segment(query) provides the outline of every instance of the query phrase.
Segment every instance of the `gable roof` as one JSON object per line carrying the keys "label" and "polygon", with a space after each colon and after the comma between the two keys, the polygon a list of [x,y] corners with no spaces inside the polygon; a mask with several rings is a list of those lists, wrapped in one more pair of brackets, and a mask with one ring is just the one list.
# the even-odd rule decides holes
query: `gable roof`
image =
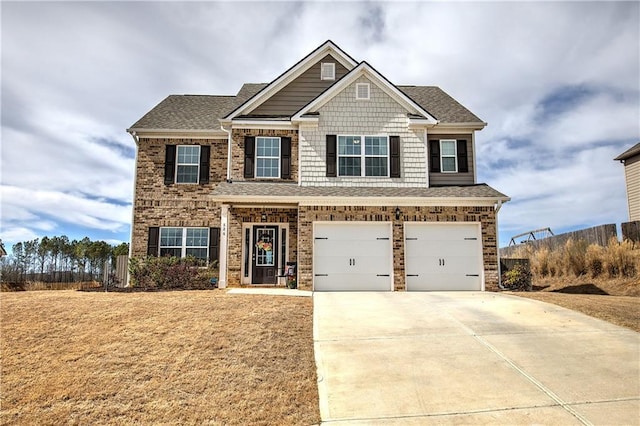
{"label": "gable roof", "polygon": [[245,114],[258,106],[305,71],[319,60],[329,54],[332,56],[346,68],[350,70],[356,66],[357,62],[350,56],[331,41],[332,40],[328,40],[279,76],[252,97],[244,102],[224,117],[225,120],[230,120],[239,115]]}
{"label": "gable roof", "polygon": [[640,143],[638,143],[626,151],[624,152],[614,159],[616,161],[623,161],[640,154]]}
{"label": "gable roof", "polygon": [[221,130],[219,119],[267,85],[263,83],[258,84],[248,83],[243,85],[236,96],[196,95],[170,95],[162,101],[129,128],[131,130]]}
{"label": "gable roof", "polygon": [[299,119],[304,115],[310,112],[314,112],[332,98],[338,93],[352,83],[358,78],[363,75],[371,80],[387,94],[407,109],[413,109],[425,118],[432,124],[436,124],[437,120],[419,104],[414,101],[390,82],[381,74],[365,61],[363,61],[357,66],[300,110],[291,118],[295,119]]}

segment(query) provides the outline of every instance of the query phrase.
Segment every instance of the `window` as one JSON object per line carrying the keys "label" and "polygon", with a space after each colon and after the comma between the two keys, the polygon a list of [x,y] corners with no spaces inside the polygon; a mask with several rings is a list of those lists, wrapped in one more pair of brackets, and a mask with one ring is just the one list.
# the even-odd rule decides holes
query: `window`
{"label": "window", "polygon": [[200,159],[200,146],[196,145],[189,145],[187,146],[178,146],[177,149],[176,174],[176,183],[198,183]]}
{"label": "window", "polygon": [[366,100],[370,99],[370,87],[369,83],[357,83],[356,86],[356,99],[362,100]]}
{"label": "window", "polygon": [[256,137],[256,177],[261,178],[280,178],[280,138],[276,137]]}
{"label": "window", "polygon": [[389,176],[388,163],[389,165],[388,152],[388,137],[384,136],[338,136],[338,176],[364,176],[385,177]]}
{"label": "window", "polygon": [[335,63],[321,63],[321,80],[335,80]]}
{"label": "window", "polygon": [[457,172],[457,165],[456,140],[440,140],[441,164],[441,171],[444,173],[453,173]]}
{"label": "window", "polygon": [[165,228],[160,228],[159,256],[166,256],[185,257],[190,256],[207,261],[208,260],[209,238],[209,228],[178,228],[169,227]]}

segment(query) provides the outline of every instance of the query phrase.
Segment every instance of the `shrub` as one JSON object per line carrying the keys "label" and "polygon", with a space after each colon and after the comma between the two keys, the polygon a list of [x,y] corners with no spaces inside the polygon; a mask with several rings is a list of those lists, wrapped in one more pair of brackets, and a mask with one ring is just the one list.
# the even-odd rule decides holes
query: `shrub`
{"label": "shrub", "polygon": [[510,290],[519,291],[530,291],[532,287],[531,284],[531,273],[529,269],[525,265],[521,264],[516,264],[508,271],[503,274],[502,281],[504,287]]}
{"label": "shrub", "polygon": [[602,274],[604,270],[604,248],[601,246],[596,244],[592,244],[587,247],[585,256],[585,260],[587,268],[590,273],[592,278],[596,278]]}
{"label": "shrub", "polygon": [[534,274],[541,277],[547,277],[550,273],[550,250],[546,247],[541,247],[541,248],[533,252],[529,258],[531,263],[531,268]]}
{"label": "shrub", "polygon": [[605,268],[610,278],[618,276],[625,277],[633,277],[636,275],[637,271],[636,263],[632,251],[633,247],[630,241],[626,240],[621,243],[614,237],[612,237],[604,251]]}
{"label": "shrub", "polygon": [[[214,286],[209,282],[211,272],[209,267],[203,267],[200,260],[193,258],[166,257],[147,257],[143,259],[130,258],[129,269],[133,287],[140,287],[146,290],[159,289],[184,289],[211,288]],[[214,266],[217,268],[217,261]],[[204,273],[207,277],[202,276]]]}
{"label": "shrub", "polygon": [[562,250],[562,263],[566,274],[572,273],[577,277],[586,274],[587,270],[586,257],[587,243],[583,240],[574,240],[570,237],[565,244]]}

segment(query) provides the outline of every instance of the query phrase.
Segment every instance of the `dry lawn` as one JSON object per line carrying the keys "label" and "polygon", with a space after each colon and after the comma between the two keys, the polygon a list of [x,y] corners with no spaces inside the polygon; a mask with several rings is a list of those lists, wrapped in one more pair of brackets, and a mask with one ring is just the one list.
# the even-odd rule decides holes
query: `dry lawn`
{"label": "dry lawn", "polygon": [[230,295],[221,290],[151,293],[95,293],[68,291],[1,293],[1,353],[0,424],[205,424],[308,425],[320,422],[312,334],[312,298],[251,295]]}

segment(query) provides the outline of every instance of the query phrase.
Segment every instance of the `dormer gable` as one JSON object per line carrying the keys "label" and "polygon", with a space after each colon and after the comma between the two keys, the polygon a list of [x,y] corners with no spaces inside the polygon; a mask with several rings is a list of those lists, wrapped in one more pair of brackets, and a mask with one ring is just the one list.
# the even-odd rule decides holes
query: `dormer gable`
{"label": "dormer gable", "polygon": [[421,106],[390,82],[381,74],[371,66],[367,62],[363,61],[337,82],[295,113],[292,118],[292,121],[300,121],[317,120],[317,113],[320,108],[340,93],[362,77],[366,77],[366,82],[355,83],[354,98],[363,101],[368,101],[370,89],[367,84],[374,84],[399,104],[407,111],[409,120],[421,125],[436,125],[439,121]]}
{"label": "dormer gable", "polygon": [[[357,62],[331,41],[328,40],[304,58],[282,74],[255,95],[239,106],[226,116],[224,120],[230,120],[243,116],[290,116],[333,84],[356,66]],[[330,78],[330,69],[333,69],[333,79]]]}

